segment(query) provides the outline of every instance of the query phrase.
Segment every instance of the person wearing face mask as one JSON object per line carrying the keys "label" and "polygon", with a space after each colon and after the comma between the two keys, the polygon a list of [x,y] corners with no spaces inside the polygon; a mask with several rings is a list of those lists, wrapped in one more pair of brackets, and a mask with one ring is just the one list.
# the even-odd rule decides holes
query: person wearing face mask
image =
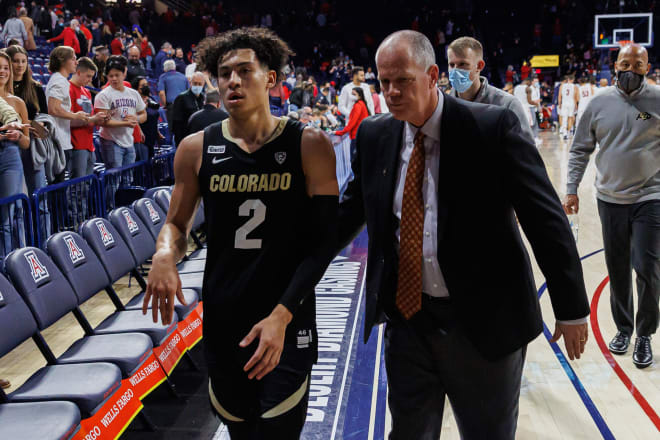
{"label": "person wearing face mask", "polygon": [[187,132],[187,124],[191,115],[202,108],[204,103],[204,95],[203,90],[205,82],[205,78],[203,72],[197,72],[193,74],[191,81],[191,87],[186,91],[177,96],[173,103],[172,110],[172,132],[175,138],[175,143],[178,145],[185,136]]}
{"label": "person wearing face mask", "polygon": [[[579,211],[578,188],[596,144],[600,146],[595,158],[597,200],[602,229],[606,263],[610,280],[612,315],[618,331],[608,346],[613,354],[626,354],[634,328],[637,335],[632,362],[639,368],[645,368],[653,362],[651,337],[656,331],[660,317],[659,303],[660,289],[660,88],[648,85],[644,79],[650,68],[647,50],[640,45],[632,44],[621,47],[615,65],[617,85],[606,88],[591,98],[579,122],[569,155],[567,189],[563,207],[568,215]],[[631,269],[637,273],[638,311],[634,314]]]}
{"label": "person wearing face mask", "polygon": [[165,137],[158,131],[159,108],[159,104],[151,98],[151,92],[147,78],[142,75],[133,79],[131,86],[133,89],[137,90],[146,106],[146,112],[147,116],[145,121],[139,124],[144,136],[143,142],[136,144],[136,160],[150,160],[154,155],[154,151],[155,145]]}
{"label": "person wearing face mask", "polygon": [[484,69],[485,65],[483,58],[483,47],[479,41],[470,37],[462,37],[455,40],[448,46],[447,53],[449,71],[449,79],[452,85],[451,96],[460,98],[469,101],[500,106],[512,110],[520,121],[522,133],[528,136],[530,140],[534,138],[530,126],[527,111],[519,101],[512,95],[488,84],[487,78],[480,76],[480,72]]}

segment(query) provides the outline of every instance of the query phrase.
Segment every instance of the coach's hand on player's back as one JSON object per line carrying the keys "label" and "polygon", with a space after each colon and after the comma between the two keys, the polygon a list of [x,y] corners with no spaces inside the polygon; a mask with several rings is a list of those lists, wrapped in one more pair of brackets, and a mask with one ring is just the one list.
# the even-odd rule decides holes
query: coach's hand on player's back
{"label": "coach's hand on player's back", "polygon": [[564,199],[562,205],[564,210],[567,215],[577,214],[579,210],[579,199],[577,194],[567,194]]}
{"label": "coach's hand on player's back", "polygon": [[170,324],[174,315],[175,295],[182,304],[186,304],[182,290],[182,286],[176,266],[173,257],[168,254],[162,254],[157,252],[153,257],[151,270],[149,272],[146,292],[142,309],[144,314],[146,314],[151,300],[152,314],[154,323],[158,323],[158,315],[160,310],[161,322],[165,325]]}
{"label": "coach's hand on player's back", "polygon": [[259,339],[258,347],[253,355],[244,367],[244,371],[248,372],[248,378],[251,379],[255,378],[259,380],[274,369],[279,363],[283,348],[285,336],[286,328],[292,318],[292,314],[281,304],[276,306],[272,313],[267,317],[255,325],[244,339],[238,344],[243,348],[248,347],[255,339]]}

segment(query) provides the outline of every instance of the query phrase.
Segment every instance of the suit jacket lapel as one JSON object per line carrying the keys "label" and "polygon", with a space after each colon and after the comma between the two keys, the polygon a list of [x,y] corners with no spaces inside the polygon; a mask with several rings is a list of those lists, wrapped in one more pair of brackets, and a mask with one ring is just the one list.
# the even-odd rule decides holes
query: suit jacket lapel
{"label": "suit jacket lapel", "polygon": [[438,243],[442,242],[445,227],[447,222],[449,194],[452,182],[451,175],[452,157],[451,148],[456,148],[456,132],[460,127],[460,121],[456,119],[455,98],[445,95],[443,105],[441,120],[439,174],[437,192],[437,207],[438,205],[437,231]]}
{"label": "suit jacket lapel", "polygon": [[392,122],[389,127],[381,132],[378,148],[381,159],[377,172],[383,189],[381,193],[381,206],[384,211],[380,214],[386,219],[391,219],[393,214],[392,211],[394,193],[399,164],[399,156],[401,149],[404,130],[404,122],[392,118]]}

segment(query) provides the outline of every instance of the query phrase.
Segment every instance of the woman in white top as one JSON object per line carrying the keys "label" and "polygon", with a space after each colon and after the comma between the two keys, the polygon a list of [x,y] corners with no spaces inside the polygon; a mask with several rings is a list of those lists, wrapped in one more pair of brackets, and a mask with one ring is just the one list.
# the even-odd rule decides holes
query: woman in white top
{"label": "woman in white top", "polygon": [[138,92],[124,84],[127,68],[127,59],[122,56],[110,56],[106,64],[106,73],[109,85],[95,97],[95,108],[97,112],[103,112],[109,114],[110,118],[102,125],[100,133],[101,153],[107,169],[125,166],[134,162],[136,155],[133,138],[134,127],[139,124],[145,122],[147,116],[145,103]]}

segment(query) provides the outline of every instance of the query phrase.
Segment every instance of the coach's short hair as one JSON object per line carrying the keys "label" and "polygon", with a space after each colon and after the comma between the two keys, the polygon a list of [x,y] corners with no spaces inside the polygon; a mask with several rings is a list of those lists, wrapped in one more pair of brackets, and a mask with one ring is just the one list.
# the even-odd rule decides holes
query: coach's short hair
{"label": "coach's short hair", "polygon": [[447,50],[451,50],[455,53],[460,56],[465,56],[468,49],[472,49],[479,59],[483,58],[483,47],[481,43],[477,40],[471,37],[465,36],[457,39],[450,43]]}
{"label": "coach's short hair", "polygon": [[90,58],[86,57],[82,57],[78,59],[78,65],[77,69],[83,71],[90,71],[97,72],[98,70],[97,66],[95,64]]}
{"label": "coach's short hair", "polygon": [[75,59],[76,55],[74,49],[68,46],[59,46],[52,50],[50,54],[48,68],[52,73],[59,72],[60,70],[69,59]]}
{"label": "coach's short hair", "polygon": [[165,60],[163,64],[163,71],[166,72],[177,69],[176,68],[176,65],[174,60],[170,59],[166,60]]}
{"label": "coach's short hair", "polygon": [[212,90],[207,93],[206,94],[205,99],[205,103],[210,104],[216,104],[220,103],[220,95],[218,91],[216,90]]}
{"label": "coach's short hair", "polygon": [[376,53],[376,59],[382,47],[393,40],[400,39],[405,39],[409,43],[414,59],[417,60],[418,65],[422,66],[427,71],[432,65],[436,64],[435,59],[435,53],[432,45],[429,39],[423,34],[419,32],[411,30],[403,30],[392,33],[381,42]]}
{"label": "coach's short hair", "polygon": [[283,70],[287,64],[290,56],[295,55],[287,43],[271,30],[259,27],[244,27],[227,31],[214,36],[205,38],[198,46],[197,57],[199,70],[210,72],[213,76],[217,76],[218,67],[226,55],[238,49],[249,49],[253,50],[259,63],[268,70],[274,70],[280,78]]}

